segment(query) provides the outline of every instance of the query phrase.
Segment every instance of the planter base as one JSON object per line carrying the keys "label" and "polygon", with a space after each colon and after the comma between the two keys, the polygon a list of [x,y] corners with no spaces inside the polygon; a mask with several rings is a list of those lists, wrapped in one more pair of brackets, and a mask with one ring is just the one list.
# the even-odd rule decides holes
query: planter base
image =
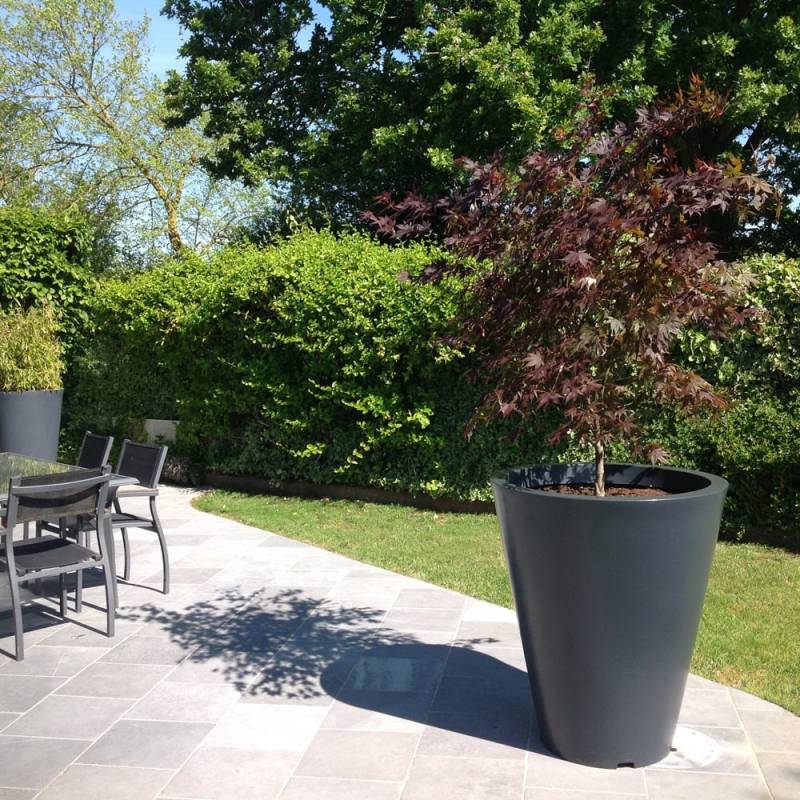
{"label": "planter base", "polygon": [[681,470],[629,465],[607,465],[608,485],[654,486],[673,493],[665,497],[597,497],[537,491],[536,487],[552,483],[593,482],[595,468],[590,463],[567,466],[543,466],[513,470],[506,478],[492,480],[532,691],[544,744],[567,760],[598,767],[641,766],[657,762],[669,753],[684,691],[728,483],[713,476]]}

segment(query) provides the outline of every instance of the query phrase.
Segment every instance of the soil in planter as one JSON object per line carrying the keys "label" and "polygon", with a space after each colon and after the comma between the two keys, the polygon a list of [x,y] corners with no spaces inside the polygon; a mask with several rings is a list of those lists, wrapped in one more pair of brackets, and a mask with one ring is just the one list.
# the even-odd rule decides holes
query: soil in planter
{"label": "soil in planter", "polygon": [[[606,486],[606,496],[633,496],[654,497],[669,496],[671,493],[659,488],[651,487],[617,486]],[[574,495],[595,495],[595,489],[593,484],[557,484],[538,487],[543,491]]]}

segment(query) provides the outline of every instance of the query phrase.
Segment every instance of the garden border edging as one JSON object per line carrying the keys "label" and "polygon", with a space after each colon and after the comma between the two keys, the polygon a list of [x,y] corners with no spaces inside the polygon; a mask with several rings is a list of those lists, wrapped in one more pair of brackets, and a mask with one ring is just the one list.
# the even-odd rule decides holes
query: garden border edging
{"label": "garden border edging", "polygon": [[354,500],[382,504],[398,504],[426,510],[445,512],[478,514],[495,513],[494,501],[467,501],[444,497],[435,497],[408,492],[341,484],[319,484],[303,481],[279,481],[251,476],[235,476],[211,472],[204,475],[203,484],[214,488],[252,493],[315,499],[324,498]]}

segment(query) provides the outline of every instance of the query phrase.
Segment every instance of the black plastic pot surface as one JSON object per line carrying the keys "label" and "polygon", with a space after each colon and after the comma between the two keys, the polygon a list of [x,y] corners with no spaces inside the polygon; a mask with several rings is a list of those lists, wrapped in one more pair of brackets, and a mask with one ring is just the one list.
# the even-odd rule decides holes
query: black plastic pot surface
{"label": "black plastic pot surface", "polygon": [[675,494],[660,497],[571,495],[540,491],[535,488],[547,484],[594,483],[594,464],[522,467],[492,481],[537,717],[545,746],[569,761],[605,768],[649,765],[668,755],[676,726],[701,613],[728,483],[714,475],[667,468],[611,464],[606,467],[606,485],[659,487]]}
{"label": "black plastic pot surface", "polygon": [[63,390],[49,391],[0,392],[0,450],[56,461],[58,448]]}

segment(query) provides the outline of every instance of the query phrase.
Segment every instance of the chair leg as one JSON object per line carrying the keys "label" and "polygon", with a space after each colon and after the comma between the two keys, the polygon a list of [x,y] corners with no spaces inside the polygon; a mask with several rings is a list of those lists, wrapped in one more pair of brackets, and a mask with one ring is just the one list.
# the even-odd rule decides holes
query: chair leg
{"label": "chair leg", "polygon": [[103,559],[102,564],[105,586],[105,593],[107,609],[107,636],[110,638],[115,635],[115,625],[116,607],[118,603],[115,587],[116,582],[114,573],[110,565],[110,560],[107,552]]}
{"label": "chair leg", "polygon": [[130,548],[128,532],[127,528],[122,528],[121,531],[122,536],[124,560],[123,573],[123,580],[130,581],[130,575],[131,571],[130,564]]}
{"label": "chair leg", "polygon": [[26,521],[23,525],[23,539],[25,540],[29,539],[30,535],[30,523]]}
{"label": "chair leg", "polygon": [[[78,570],[76,576],[75,607],[76,614],[82,612],[82,601],[83,579],[83,570]],[[80,526],[76,533],[77,540],[80,545],[85,546],[86,544],[86,532],[81,531]]]}
{"label": "chair leg", "polygon": [[157,533],[161,550],[162,557],[163,579],[163,584],[162,589],[164,594],[168,594],[170,590],[170,568],[167,544],[165,534],[156,509],[155,498],[151,496],[150,501],[151,516],[153,520],[155,532]]}
{"label": "chair leg", "polygon": [[[131,572],[130,563],[130,546],[127,528],[121,528],[124,557],[123,580],[129,581]],[[116,513],[121,514],[122,512],[119,500],[116,497],[113,502],[113,506]]]}
{"label": "chair leg", "polygon": [[15,577],[9,570],[10,590],[14,621],[15,639],[15,657],[17,661],[24,661],[23,627],[22,622],[22,611],[19,592],[19,587]]}
{"label": "chair leg", "polygon": [[102,534],[105,538],[106,572],[110,574],[110,579],[113,598],[113,607],[117,608],[119,604],[118,586],[116,578],[116,565],[115,548],[113,530],[110,518],[106,517],[105,525],[104,526],[105,530],[101,532],[98,526],[97,533],[99,538]]}
{"label": "chair leg", "polygon": [[59,587],[60,609],[60,613],[63,618],[66,618],[67,614],[67,593],[66,574],[63,573],[59,575]]}

